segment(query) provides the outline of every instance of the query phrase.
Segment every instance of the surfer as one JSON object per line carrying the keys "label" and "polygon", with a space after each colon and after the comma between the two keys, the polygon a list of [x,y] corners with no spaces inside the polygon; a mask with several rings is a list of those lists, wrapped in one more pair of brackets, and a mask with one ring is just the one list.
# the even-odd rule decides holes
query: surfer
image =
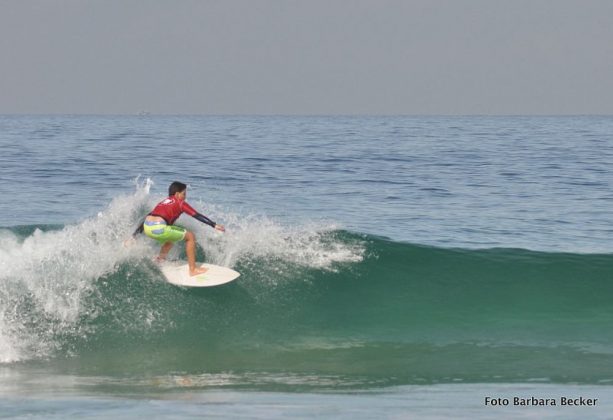
{"label": "surfer", "polygon": [[224,226],[217,224],[205,216],[199,213],[186,202],[187,188],[186,184],[174,181],[170,186],[168,197],[156,205],[154,209],[146,216],[144,220],[134,232],[133,236],[144,232],[146,236],[157,240],[162,246],[157,261],[161,262],[165,260],[174,243],[185,239],[185,241],[190,276],[206,273],[207,269],[203,267],[196,267],[195,263],[196,251],[196,242],[195,235],[191,232],[182,227],[173,224],[183,212],[221,232],[225,231]]}

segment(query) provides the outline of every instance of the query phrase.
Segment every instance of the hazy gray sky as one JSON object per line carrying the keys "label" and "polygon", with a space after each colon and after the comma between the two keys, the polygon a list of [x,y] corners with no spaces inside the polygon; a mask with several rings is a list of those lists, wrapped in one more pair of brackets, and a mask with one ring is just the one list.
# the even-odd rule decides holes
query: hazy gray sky
{"label": "hazy gray sky", "polygon": [[217,0],[0,0],[0,113],[135,113],[142,111],[170,114],[399,114],[613,114],[613,0]]}

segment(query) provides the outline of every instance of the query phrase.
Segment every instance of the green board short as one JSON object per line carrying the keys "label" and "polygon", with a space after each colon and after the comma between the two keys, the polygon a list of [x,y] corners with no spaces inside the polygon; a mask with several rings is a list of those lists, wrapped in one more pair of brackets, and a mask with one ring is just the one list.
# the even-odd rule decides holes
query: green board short
{"label": "green board short", "polygon": [[183,240],[186,234],[187,230],[183,227],[172,225],[168,225],[162,222],[145,222],[143,227],[145,235],[156,240],[162,244],[169,242],[175,242]]}

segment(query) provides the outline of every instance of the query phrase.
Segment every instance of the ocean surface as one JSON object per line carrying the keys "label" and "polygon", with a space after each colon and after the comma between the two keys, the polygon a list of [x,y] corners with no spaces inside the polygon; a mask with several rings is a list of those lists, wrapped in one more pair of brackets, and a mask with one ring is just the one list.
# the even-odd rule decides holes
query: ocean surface
{"label": "ocean surface", "polygon": [[[613,116],[507,117],[77,116],[0,116],[0,405],[0,418],[191,418],[208,417],[393,418],[610,418],[613,402]],[[153,261],[157,245],[143,236],[125,244],[141,218],[163,197],[174,179],[189,184],[187,202],[228,229],[224,235],[184,215],[178,222],[196,233],[199,260],[231,267],[242,273],[238,281],[217,288],[187,289],[167,284]],[[599,400],[593,405],[561,405],[563,398]],[[184,249],[177,245],[169,257],[184,260]],[[516,397],[531,404],[514,404]],[[542,406],[549,398],[558,404]]]}

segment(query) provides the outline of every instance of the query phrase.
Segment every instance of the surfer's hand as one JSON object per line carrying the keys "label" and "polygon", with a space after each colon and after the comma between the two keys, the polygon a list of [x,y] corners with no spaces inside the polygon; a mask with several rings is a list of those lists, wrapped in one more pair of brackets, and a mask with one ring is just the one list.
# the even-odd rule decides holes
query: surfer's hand
{"label": "surfer's hand", "polygon": [[225,232],[225,227],[222,225],[220,225],[216,224],[215,227],[216,230],[221,232]]}
{"label": "surfer's hand", "polygon": [[135,238],[131,237],[132,238],[126,239],[123,243],[124,247],[126,248],[130,247],[135,244],[136,241]]}

